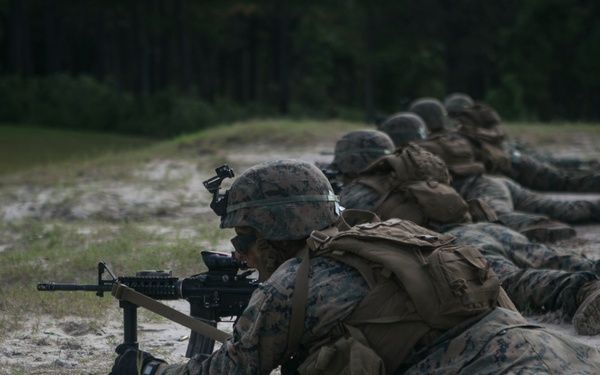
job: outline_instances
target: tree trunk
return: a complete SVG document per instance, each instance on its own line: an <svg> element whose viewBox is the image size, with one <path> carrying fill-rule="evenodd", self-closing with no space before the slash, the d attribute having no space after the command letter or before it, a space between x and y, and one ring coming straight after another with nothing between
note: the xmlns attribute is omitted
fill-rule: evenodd
<svg viewBox="0 0 600 375"><path fill-rule="evenodd" d="M365 50L366 54L365 59L365 99L366 121L368 123L374 123L376 119L374 99L374 87L372 56L372 46L373 44L372 37L373 19L371 14L367 14L365 22Z"/></svg>
<svg viewBox="0 0 600 375"><path fill-rule="evenodd" d="M288 56L289 40L288 36L289 20L283 1L280 1L279 6L279 73L279 112L284 115L289 113L289 108L290 92L289 87L289 74L288 70L289 66Z"/></svg>
<svg viewBox="0 0 600 375"><path fill-rule="evenodd" d="M135 2L133 13L133 36L134 52L133 61L135 62L132 68L134 72L135 80L134 86L137 93L146 99L149 95L150 89L149 77L148 56L146 45L146 35L145 28L141 19L141 12L139 2Z"/></svg>
<svg viewBox="0 0 600 375"><path fill-rule="evenodd" d="M189 40L185 23L185 0L176 0L175 4L177 17L177 23L180 57L180 82L182 90L188 94L191 90L191 85L192 79L190 59L190 51Z"/></svg>
<svg viewBox="0 0 600 375"><path fill-rule="evenodd" d="M56 17L56 0L46 0L44 3L45 29L45 74L50 75L54 74L59 70L58 47L57 35L56 24L57 26Z"/></svg>
<svg viewBox="0 0 600 375"><path fill-rule="evenodd" d="M251 15L249 22L249 33L248 31L249 38L248 51L249 49L248 57L249 68L248 77L248 97L250 101L255 101L257 97L257 23L258 23L256 15Z"/></svg>
<svg viewBox="0 0 600 375"><path fill-rule="evenodd" d="M32 71L32 67L31 56L29 48L29 42L26 18L25 1L21 0L11 0L9 4L9 53L9 72L21 75L29 75Z"/></svg>

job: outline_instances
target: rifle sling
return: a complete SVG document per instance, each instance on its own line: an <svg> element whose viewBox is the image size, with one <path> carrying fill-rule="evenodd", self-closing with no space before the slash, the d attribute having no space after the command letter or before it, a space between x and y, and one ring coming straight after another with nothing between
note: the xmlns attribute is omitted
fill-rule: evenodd
<svg viewBox="0 0 600 375"><path fill-rule="evenodd" d="M114 282L111 292L113 296L119 300L123 300L128 301L136 305L147 309L166 318L184 326L194 331L211 339L224 343L231 337L231 335L197 319L193 318L159 302L120 283Z"/></svg>
<svg viewBox="0 0 600 375"><path fill-rule="evenodd" d="M306 309L306 302L308 294L309 248L306 246L300 253L302 259L297 270L294 288L294 293L292 305L292 309L290 327L288 334L287 347L285 357L287 358L296 353L299 348L303 333L304 333L304 325Z"/></svg>

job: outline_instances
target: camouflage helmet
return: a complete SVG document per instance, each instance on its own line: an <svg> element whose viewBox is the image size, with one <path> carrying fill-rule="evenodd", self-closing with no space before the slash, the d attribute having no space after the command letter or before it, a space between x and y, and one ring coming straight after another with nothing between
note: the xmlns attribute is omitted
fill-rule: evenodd
<svg viewBox="0 0 600 375"><path fill-rule="evenodd" d="M253 166L242 173L233 183L227 193L227 210L221 221L221 228L229 228L246 226L256 229L265 239L276 241L307 238L312 231L327 228L338 218L340 210L338 200L326 176L313 164L305 161L289 159L268 162Z"/></svg>
<svg viewBox="0 0 600 375"><path fill-rule="evenodd" d="M458 93L453 93L448 95L444 100L444 104L448 112L455 112L472 107L475 103L473 99L469 95L462 93L456 92Z"/></svg>
<svg viewBox="0 0 600 375"><path fill-rule="evenodd" d="M380 125L379 129L389 135L393 141L396 147L402 147L413 141L424 140L427 136L427 127L421 117L415 113L407 112L400 112L388 118Z"/></svg>
<svg viewBox="0 0 600 375"><path fill-rule="evenodd" d="M430 132L440 131L446 127L448 119L446 109L442 103L437 98L426 97L415 100L409 105L409 111L417 114L422 118Z"/></svg>
<svg viewBox="0 0 600 375"><path fill-rule="evenodd" d="M344 174L354 174L358 173L375 161L384 156L392 154L395 149L392 139L385 133L381 131L365 129L352 131L343 136L335 145L335 154L334 159L330 166L331 169L337 170Z"/></svg>

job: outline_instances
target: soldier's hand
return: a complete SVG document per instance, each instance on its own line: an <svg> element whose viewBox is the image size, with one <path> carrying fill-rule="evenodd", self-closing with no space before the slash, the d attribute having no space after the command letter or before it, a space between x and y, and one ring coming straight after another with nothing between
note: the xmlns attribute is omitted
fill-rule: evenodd
<svg viewBox="0 0 600 375"><path fill-rule="evenodd" d="M161 363L166 363L164 360L156 358L149 353L141 350L136 349L124 344L120 344L115 350L118 355L109 375L136 375L140 374L145 375L151 375L155 374L157 368Z"/></svg>

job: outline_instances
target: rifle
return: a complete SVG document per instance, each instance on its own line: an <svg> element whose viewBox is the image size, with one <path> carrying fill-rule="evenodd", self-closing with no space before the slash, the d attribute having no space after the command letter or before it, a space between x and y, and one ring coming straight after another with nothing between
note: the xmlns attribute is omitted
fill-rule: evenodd
<svg viewBox="0 0 600 375"><path fill-rule="evenodd" d="M338 176L340 173L339 171L329 168L329 163L315 162L315 164L321 171L329 181L333 189L333 194L339 194L343 186L343 182L339 180Z"/></svg>
<svg viewBox="0 0 600 375"><path fill-rule="evenodd" d="M329 181L333 189L334 194L339 194L342 188L343 188L343 184L338 178L339 172L335 170L329 169L321 169L321 171L326 177Z"/></svg>
<svg viewBox="0 0 600 375"><path fill-rule="evenodd" d="M115 283L119 283L155 300L169 300L186 299L190 304L190 315L215 327L225 317L236 317L234 324L248 304L251 295L258 286L257 280L248 277L254 272L248 268L245 262L238 260L227 254L209 251L202 251L201 256L209 271L181 279L171 276L171 270L148 270L138 271L135 276L116 276L105 262L98 262L98 284L77 284L37 283L37 291L94 291L99 298L112 290ZM124 329L124 344L137 348L137 305L125 300L119 300L119 306L123 309ZM212 354L215 340L192 331L190 335L186 356L191 357L196 354ZM110 275L111 279L104 279L104 271ZM238 270L246 270L240 274Z"/></svg>

